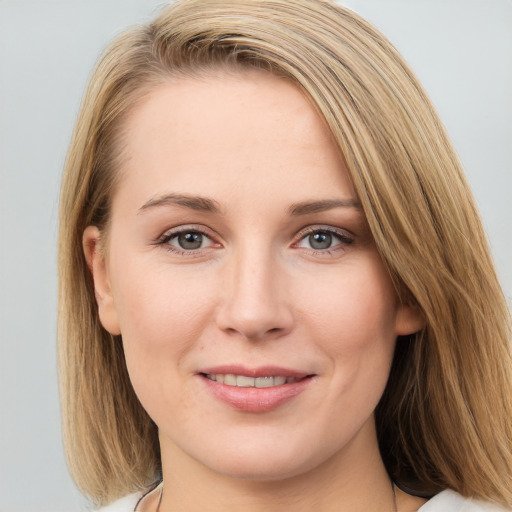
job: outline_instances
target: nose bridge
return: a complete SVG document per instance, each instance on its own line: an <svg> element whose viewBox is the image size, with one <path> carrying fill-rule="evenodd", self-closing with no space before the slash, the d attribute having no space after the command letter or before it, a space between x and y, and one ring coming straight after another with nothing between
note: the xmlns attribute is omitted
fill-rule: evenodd
<svg viewBox="0 0 512 512"><path fill-rule="evenodd" d="M285 277L280 268L280 263L269 242L265 243L261 240L253 239L234 249L229 262L226 278L224 297L218 316L219 326L224 330L235 332L248 339L258 339L271 334L280 336L289 330L292 320L291 313L282 293Z"/></svg>

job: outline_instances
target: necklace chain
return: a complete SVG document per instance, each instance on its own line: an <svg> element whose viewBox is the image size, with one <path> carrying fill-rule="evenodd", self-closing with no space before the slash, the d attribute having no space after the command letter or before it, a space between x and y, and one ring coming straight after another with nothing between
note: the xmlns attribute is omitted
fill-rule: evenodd
<svg viewBox="0 0 512 512"><path fill-rule="evenodd" d="M398 512L397 502L396 495L395 486L394 482L391 481L391 485L393 501L393 512ZM163 493L163 484L160 491L160 493L158 503L155 512L160 512L160 506L162 501Z"/></svg>
<svg viewBox="0 0 512 512"><path fill-rule="evenodd" d="M398 512L397 501L396 496L395 485L393 481L391 481L391 485L393 498L393 510L394 512ZM158 512L158 510L156 511Z"/></svg>
<svg viewBox="0 0 512 512"><path fill-rule="evenodd" d="M162 486L158 502L157 507L155 512L160 512L160 506L162 501L163 493L163 484Z"/></svg>

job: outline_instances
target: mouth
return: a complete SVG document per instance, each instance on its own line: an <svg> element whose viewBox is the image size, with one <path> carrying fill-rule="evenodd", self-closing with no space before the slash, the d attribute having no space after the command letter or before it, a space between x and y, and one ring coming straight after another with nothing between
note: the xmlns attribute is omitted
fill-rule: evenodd
<svg viewBox="0 0 512 512"><path fill-rule="evenodd" d="M201 374L205 377L210 380L230 386L245 388L266 388L295 383L309 376L301 377L287 377L279 375L273 376L250 377L245 375L227 374Z"/></svg>
<svg viewBox="0 0 512 512"><path fill-rule="evenodd" d="M227 366L207 369L198 374L206 385L207 389L218 399L233 408L243 412L256 413L268 412L290 401L305 391L315 380L315 375L277 367L267 367L255 369L249 369L238 366Z"/></svg>

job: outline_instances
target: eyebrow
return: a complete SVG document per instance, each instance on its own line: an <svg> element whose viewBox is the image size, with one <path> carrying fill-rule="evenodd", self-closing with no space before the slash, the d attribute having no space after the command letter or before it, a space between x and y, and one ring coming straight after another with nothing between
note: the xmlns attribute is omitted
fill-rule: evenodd
<svg viewBox="0 0 512 512"><path fill-rule="evenodd" d="M151 199L139 208L139 213L152 208L163 206L180 206L192 209L198 211L220 214L221 208L218 202L213 199L207 197L184 194L170 193ZM288 209L288 213L293 216L299 216L322 212L341 207L361 210L361 205L359 201L354 199L325 199L327 200L307 201L292 204Z"/></svg>
<svg viewBox="0 0 512 512"><path fill-rule="evenodd" d="M293 216L298 216L321 212L341 207L346 208L354 208L358 210L362 210L360 202L355 199L326 199L328 200L310 201L312 202L306 201L292 204L288 210L289 214Z"/></svg>
<svg viewBox="0 0 512 512"><path fill-rule="evenodd" d="M212 199L206 197L184 194L170 193L151 199L139 208L139 214L149 209L162 206L176 206L174 205L185 207L193 210L214 213L221 213L221 209L219 203Z"/></svg>

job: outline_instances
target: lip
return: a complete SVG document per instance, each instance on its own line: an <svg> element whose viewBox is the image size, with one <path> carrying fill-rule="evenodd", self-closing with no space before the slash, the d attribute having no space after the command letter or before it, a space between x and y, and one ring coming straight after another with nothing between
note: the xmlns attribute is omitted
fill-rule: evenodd
<svg viewBox="0 0 512 512"><path fill-rule="evenodd" d="M259 377L282 376L289 378L294 378L301 379L311 374L312 373L303 372L287 368L276 366L263 366L255 368L250 368L240 365L221 365L223 366L218 366L201 369L199 373L206 374L228 374L241 375L254 378Z"/></svg>
<svg viewBox="0 0 512 512"><path fill-rule="evenodd" d="M216 398L237 410L252 413L262 413L271 411L288 402L301 393L311 384L313 375L308 373L275 366L267 366L254 368L232 365L207 368L201 370L198 374L205 386ZM241 375L249 377L259 377L280 376L300 379L295 382L266 388L254 388L230 386L207 378L205 374L228 374Z"/></svg>

